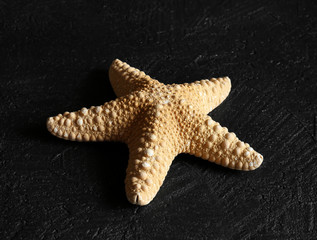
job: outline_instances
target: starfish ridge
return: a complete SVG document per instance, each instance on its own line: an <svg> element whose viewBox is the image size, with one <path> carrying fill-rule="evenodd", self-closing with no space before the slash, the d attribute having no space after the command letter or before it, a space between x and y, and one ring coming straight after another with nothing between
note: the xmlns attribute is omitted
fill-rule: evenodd
<svg viewBox="0 0 317 240"><path fill-rule="evenodd" d="M47 119L47 128L54 135L61 138L76 141L120 141L126 143L129 148L129 160L126 175L125 185L127 198L132 204L146 205L154 198L163 182L175 156L181 153L188 153L231 169L244 170L254 170L262 164L263 157L247 144L239 140L234 134L207 115L210 111L218 106L230 93L231 85L229 77L197 81L190 83L165 85L125 63L117 59L112 62L109 72L110 80L113 88L118 98L101 106L93 106L88 109L84 108L75 112L67 112Z"/></svg>

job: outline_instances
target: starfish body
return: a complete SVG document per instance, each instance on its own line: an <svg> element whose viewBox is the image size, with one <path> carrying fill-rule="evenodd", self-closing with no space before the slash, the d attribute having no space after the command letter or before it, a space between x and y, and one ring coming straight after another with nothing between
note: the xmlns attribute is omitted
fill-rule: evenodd
<svg viewBox="0 0 317 240"><path fill-rule="evenodd" d="M230 93L231 85L229 77L197 81L190 83L165 85L142 72L117 59L113 61L109 71L109 75L112 86L118 98L101 106L93 106L88 109L84 108L75 112L67 112L47 119L47 128L54 135L64 139L76 141L120 141L126 143L129 148L129 159L125 182L127 199L133 204L146 205L155 197L165 178L174 158L181 153L188 153L231 169L244 170L253 170L260 166L263 160L263 156L252 149L248 144L239 140L234 133L228 132L227 128L223 127L206 114L218 106Z"/></svg>

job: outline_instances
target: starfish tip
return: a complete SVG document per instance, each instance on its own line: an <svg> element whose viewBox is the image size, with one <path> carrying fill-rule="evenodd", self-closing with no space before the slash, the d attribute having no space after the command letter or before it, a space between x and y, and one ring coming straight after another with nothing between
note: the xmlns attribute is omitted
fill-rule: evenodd
<svg viewBox="0 0 317 240"><path fill-rule="evenodd" d="M145 195L141 193L137 192L139 193L134 193L130 195L127 195L127 199L128 199L130 203L141 206L147 205L151 200L147 199Z"/></svg>

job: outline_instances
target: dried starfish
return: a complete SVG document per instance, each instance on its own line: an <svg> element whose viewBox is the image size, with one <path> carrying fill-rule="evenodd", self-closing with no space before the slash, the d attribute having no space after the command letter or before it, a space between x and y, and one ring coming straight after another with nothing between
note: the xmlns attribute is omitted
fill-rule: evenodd
<svg viewBox="0 0 317 240"><path fill-rule="evenodd" d="M101 106L93 106L88 109L84 108L75 112L60 114L54 117L50 117L47 122L47 128L54 136L75 141L104 141L109 140L125 142L128 146L130 157L126 174L125 186L128 200L133 204L146 205L154 198L163 182L173 160L179 153L188 153L226 167L239 170L254 170L262 164L263 157L247 144L239 140L234 133L228 132L227 128L223 127L206 114L219 105L228 95L231 88L229 77L197 81L190 83L165 85L116 58L109 69L110 82L118 98Z"/></svg>

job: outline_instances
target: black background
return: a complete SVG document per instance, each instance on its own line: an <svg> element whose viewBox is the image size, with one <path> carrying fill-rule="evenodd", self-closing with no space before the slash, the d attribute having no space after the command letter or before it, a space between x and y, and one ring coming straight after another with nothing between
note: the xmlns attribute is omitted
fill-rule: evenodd
<svg viewBox="0 0 317 240"><path fill-rule="evenodd" d="M0 239L241 239L316 239L317 229L317 151L316 144L317 96L316 72L317 1L165 1L47 1L0 1L0 70L1 89L0 102L1 117L0 146L0 177ZM125 169L128 161L128 148L122 143L80 143L61 140L50 135L46 129L46 118L65 111L74 111L84 106L99 105L116 97L109 83L108 68L116 57L166 83L180 83L228 75L232 81L232 90L228 98L210 115L264 155L264 162L260 168L251 172L240 172L221 167L190 155L181 154L175 160L162 187L153 202L144 207L134 206L127 201L124 190Z"/></svg>

